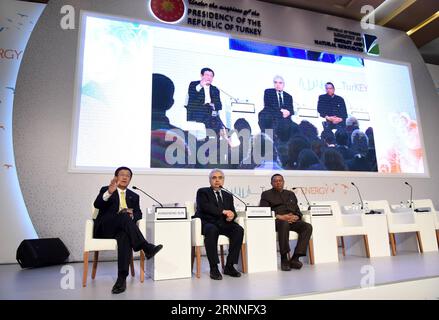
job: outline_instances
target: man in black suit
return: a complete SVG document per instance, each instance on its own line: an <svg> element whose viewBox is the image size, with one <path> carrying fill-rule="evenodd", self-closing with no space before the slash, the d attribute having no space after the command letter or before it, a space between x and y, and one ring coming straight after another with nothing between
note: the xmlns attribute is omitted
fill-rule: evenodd
<svg viewBox="0 0 439 320"><path fill-rule="evenodd" d="M325 85L326 94L320 95L319 97L317 109L321 117L325 118L326 121L323 124L324 129L344 129L346 125L347 112L345 102L343 98L335 94L335 88L332 82L327 82Z"/></svg>
<svg viewBox="0 0 439 320"><path fill-rule="evenodd" d="M266 89L264 93L264 106L263 110L259 113L259 118L269 118L273 123L273 127L268 129L277 129L288 128L293 124L291 118L292 115L294 115L293 100L292 96L286 92L284 90L285 83L283 78L280 76L275 76L273 80L274 88Z"/></svg>
<svg viewBox="0 0 439 320"><path fill-rule="evenodd" d="M301 269L302 263L298 260L302 256L306 256L306 251L312 232L312 225L302 220L302 214L297 204L297 199L294 192L284 189L284 180L282 175L278 174L274 174L271 178L272 189L265 191L261 194L260 206L269 207L275 212L275 218L276 230L278 233L279 245L281 257L281 270L288 271L292 268L297 269ZM290 252L289 237L289 231L294 231L298 233L299 237L293 255L289 261L287 255Z"/></svg>
<svg viewBox="0 0 439 320"><path fill-rule="evenodd" d="M224 173L218 169L213 169L209 175L210 187L200 188L197 192L196 200L197 206L197 210L195 216L200 218L202 222L202 234L204 235L206 252L210 266L210 277L215 280L221 280L222 276L217 266L219 262L217 249L219 235L225 235L230 239L229 252L224 270L224 274L230 275L232 277L239 277L242 275L233 266L238 263L240 249L242 245L244 232L243 228L234 221L237 216L232 195L222 190L224 182Z"/></svg>
<svg viewBox="0 0 439 320"><path fill-rule="evenodd" d="M142 213L139 206L139 196L135 193L127 188L131 180L132 174L131 168L123 167L119 167L109 185L102 187L94 203L94 207L100 210L94 224L94 236L97 238L112 238L117 240L118 254L118 277L116 282L112 289L112 293L117 294L125 291L126 287L126 279L133 250L136 251L142 250L148 259L152 258L162 247L162 245L154 245L147 242L136 224L136 222L142 218Z"/></svg>
<svg viewBox="0 0 439 320"><path fill-rule="evenodd" d="M212 84L214 76L214 71L209 68L203 68L201 71L201 80L191 82L188 89L187 117L187 121L194 121L204 123L206 128L213 130L218 134L224 126L219 116L219 111L222 110L222 106L219 89Z"/></svg>

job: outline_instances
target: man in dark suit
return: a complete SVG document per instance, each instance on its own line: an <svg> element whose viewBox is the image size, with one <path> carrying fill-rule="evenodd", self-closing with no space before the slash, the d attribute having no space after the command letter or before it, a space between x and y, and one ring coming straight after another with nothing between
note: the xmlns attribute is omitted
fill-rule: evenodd
<svg viewBox="0 0 439 320"><path fill-rule="evenodd" d="M242 275L233 266L238 263L240 249L242 245L244 232L243 228L234 221L237 216L232 195L222 190L224 182L224 175L222 171L218 169L213 169L209 175L210 187L200 188L197 192L196 200L197 206L197 210L195 216L200 218L202 222L202 233L205 238L205 246L210 266L210 277L215 280L221 280L222 276L217 266L219 262L217 249L219 235L225 235L230 239L229 252L226 264L224 268L224 273L232 277L239 277Z"/></svg>
<svg viewBox="0 0 439 320"><path fill-rule="evenodd" d="M302 263L298 260L302 256L306 256L306 251L312 232L312 225L302 220L302 214L297 204L297 198L293 192L284 189L284 181L283 176L279 174L275 174L271 178L272 189L265 191L261 194L260 206L269 207L275 212L275 218L276 230L278 233L279 245L281 257L281 270L288 271L292 268L297 269L301 269ZM294 231L298 233L299 237L293 255L289 261L287 255L290 251L289 238L289 231Z"/></svg>
<svg viewBox="0 0 439 320"><path fill-rule="evenodd" d="M266 89L264 93L264 106L263 110L259 113L259 118L269 118L273 123L273 127L268 129L274 129L276 130L284 128L288 129L293 124L291 118L292 115L294 115L293 100L292 96L286 92L284 90L285 83L283 78L280 76L275 76L273 80L274 88Z"/></svg>
<svg viewBox="0 0 439 320"><path fill-rule="evenodd" d="M132 252L142 250L148 259L152 258L162 247L162 245L154 245L147 242L136 224L136 222L142 218L142 213L139 206L139 196L135 193L127 188L131 180L132 174L131 168L123 167L119 167L115 172L115 176L111 181L109 186L102 187L94 203L94 207L100 210L94 224L94 236L97 238L112 238L117 240L118 254L118 277L116 282L112 289L112 293L117 294L125 291L126 287L126 279L128 273Z"/></svg>
<svg viewBox="0 0 439 320"><path fill-rule="evenodd" d="M325 118L326 121L323 124L324 129L344 129L346 125L347 112L345 102L343 98L335 94L335 88L332 82L327 82L325 85L326 94L320 95L319 97L317 109L321 117Z"/></svg>
<svg viewBox="0 0 439 320"><path fill-rule="evenodd" d="M188 89L187 117L187 121L194 121L204 123L206 128L213 130L218 134L224 126L219 116L219 111L222 110L222 106L219 89L212 84L214 76L214 71L209 68L203 68L201 71L201 80L191 82Z"/></svg>

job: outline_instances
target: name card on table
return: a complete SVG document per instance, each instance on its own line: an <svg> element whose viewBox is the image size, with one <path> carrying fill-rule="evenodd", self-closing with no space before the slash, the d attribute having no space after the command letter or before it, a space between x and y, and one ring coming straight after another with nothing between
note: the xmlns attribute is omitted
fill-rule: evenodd
<svg viewBox="0 0 439 320"><path fill-rule="evenodd" d="M272 212L270 207L263 207L251 206L247 206L246 211L246 217L249 218L272 218Z"/></svg>
<svg viewBox="0 0 439 320"><path fill-rule="evenodd" d="M156 220L182 220L187 219L187 212L186 207L156 207L155 210L155 216Z"/></svg>
<svg viewBox="0 0 439 320"><path fill-rule="evenodd" d="M311 216L331 216L333 215L332 210L330 205L312 205L311 204L310 209Z"/></svg>

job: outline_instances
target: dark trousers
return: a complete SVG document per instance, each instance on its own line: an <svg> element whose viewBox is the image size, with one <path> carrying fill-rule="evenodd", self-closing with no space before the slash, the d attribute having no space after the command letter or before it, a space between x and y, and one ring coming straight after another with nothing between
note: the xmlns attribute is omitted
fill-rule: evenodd
<svg viewBox="0 0 439 320"><path fill-rule="evenodd" d="M127 213L121 213L107 218L102 222L102 226L99 231L95 235L96 238L109 238L116 239L117 243L118 257L118 276L125 277L130 273L128 272L133 250L138 251L142 249L145 250L152 245L147 242L136 224Z"/></svg>
<svg viewBox="0 0 439 320"><path fill-rule="evenodd" d="M212 267L216 266L219 262L218 255L218 241L219 235L224 235L228 237L230 242L229 247L226 265L230 265L237 264L239 259L239 255L243 240L244 230L239 224L233 222L231 223L218 224L207 223L203 223L202 230L204 237L206 252L209 262L210 266Z"/></svg>
<svg viewBox="0 0 439 320"><path fill-rule="evenodd" d="M300 220L291 224L285 221L280 220L276 218L276 230L278 233L279 246L281 255L285 255L290 252L289 237L289 232L294 231L298 233L298 238L296 247L294 251L294 256L300 257L301 256L306 256L306 252L309 241L312 234L312 225L306 222Z"/></svg>

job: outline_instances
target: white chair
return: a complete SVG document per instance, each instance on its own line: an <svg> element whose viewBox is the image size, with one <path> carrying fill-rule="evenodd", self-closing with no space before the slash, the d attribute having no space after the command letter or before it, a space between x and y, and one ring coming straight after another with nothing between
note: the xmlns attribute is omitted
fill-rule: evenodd
<svg viewBox="0 0 439 320"><path fill-rule="evenodd" d="M413 200L414 209L415 208L430 208L432 213L435 215L435 223L436 237L438 245L439 247L439 211L436 210L431 199L422 199L418 200Z"/></svg>
<svg viewBox="0 0 439 320"><path fill-rule="evenodd" d="M97 269L99 254L100 251L113 251L117 250L117 241L114 239L98 239L93 237L94 220L98 216L99 210L93 207L93 212L92 219L86 220L85 227L85 238L84 242L83 263L83 287L86 287L87 283L89 256L89 252L94 252L94 256L92 270L91 278L95 279ZM145 257L143 252L141 249L140 254L140 280L143 284L144 280L144 265ZM146 219L142 219L136 222L144 237L145 236L146 230ZM135 274L133 256L132 255L130 266L131 274L134 278Z"/></svg>
<svg viewBox="0 0 439 320"><path fill-rule="evenodd" d="M369 247L367 231L363 221L363 213L347 213L352 211L352 207L344 207L344 214L343 214L339 204L337 201L320 201L315 204L322 205L330 205L333 214L335 218L336 224L336 237L341 239L342 253L344 257L346 255L344 241L344 237L349 236L362 236L364 243L365 247L366 257L370 258L370 254Z"/></svg>
<svg viewBox="0 0 439 320"><path fill-rule="evenodd" d="M308 245L309 263L312 265L314 265L314 259L313 244L312 235L311 237ZM289 241L296 240L298 240L298 233L294 231L290 231L289 234ZM310 215L304 214L302 218L305 222L311 223ZM288 255L288 259L292 258L291 257L291 253L289 251ZM276 231L276 238L278 242L278 234Z"/></svg>
<svg viewBox="0 0 439 320"><path fill-rule="evenodd" d="M417 239L419 252L423 253L422 243L420 235L420 227L416 222L414 213L411 208L402 208L398 205L391 205L386 213L387 220L390 240L392 255L396 257L396 244L395 233L406 233L415 232Z"/></svg>
<svg viewBox="0 0 439 320"><path fill-rule="evenodd" d="M192 228L191 232L192 240L192 270L195 257L196 259L196 277L200 279L201 271L201 249L204 245L204 237L202 234L202 224L200 218L192 218ZM229 245L229 238L221 234L218 239L218 244L220 248L220 259L222 268L224 269L224 245ZM241 249L242 271L247 274L246 253L245 237L244 235L243 242ZM186 202L188 213L192 215L195 211L195 204ZM244 228L244 223L243 218L239 217L235 220L240 226Z"/></svg>

